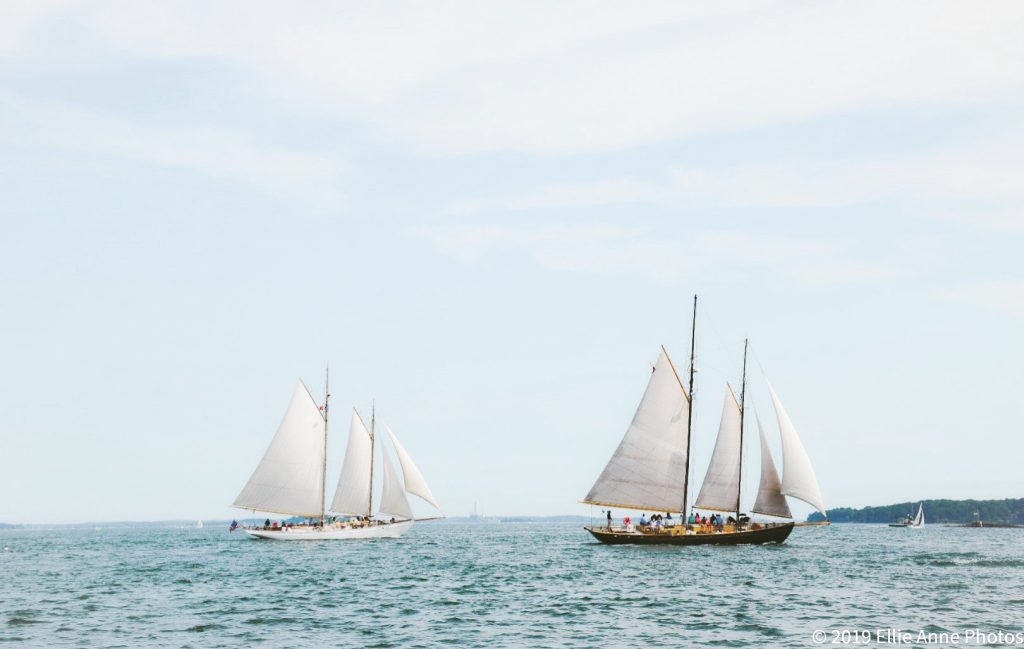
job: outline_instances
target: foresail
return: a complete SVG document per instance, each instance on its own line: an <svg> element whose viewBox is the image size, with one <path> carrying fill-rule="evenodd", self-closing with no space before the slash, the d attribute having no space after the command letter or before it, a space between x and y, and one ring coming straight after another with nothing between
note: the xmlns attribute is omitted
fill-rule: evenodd
<svg viewBox="0 0 1024 649"><path fill-rule="evenodd" d="M645 392L631 423L616 451L584 500L586 503L670 512L680 512L683 507L687 462L686 431L688 408L688 398L668 355L662 348Z"/></svg>
<svg viewBox="0 0 1024 649"><path fill-rule="evenodd" d="M760 418L756 416L761 448L761 477L757 496L751 511L755 513L786 518L792 518L792 514L787 502L781 491L781 483L768 444Z"/></svg>
<svg viewBox="0 0 1024 649"><path fill-rule="evenodd" d="M334 512L357 515L370 515L370 481L372 462L372 446L370 434L357 412L353 410L347 447L341 473L330 509Z"/></svg>
<svg viewBox="0 0 1024 649"><path fill-rule="evenodd" d="M741 438L741 410L731 387L728 385L717 439L704 481L694 506L697 508L724 511L739 511L738 499L739 493Z"/></svg>
<svg viewBox="0 0 1024 649"><path fill-rule="evenodd" d="M317 404L300 380L286 413L262 459L232 506L239 508L319 518L322 512L324 487L323 478L325 422Z"/></svg>
<svg viewBox="0 0 1024 649"><path fill-rule="evenodd" d="M924 522L923 502L919 505L919 509L916 518L915 516L914 526L917 527L923 526L925 521Z"/></svg>
<svg viewBox="0 0 1024 649"><path fill-rule="evenodd" d="M826 513L819 486L807 453L788 415L770 384L769 389L778 420L783 449L783 473L781 493L801 500L811 505L821 512Z"/></svg>
<svg viewBox="0 0 1024 649"><path fill-rule="evenodd" d="M392 464L384 444L380 444L382 473L382 494L379 508L381 512L385 512L403 519L410 519L414 517L404 489Z"/></svg>
<svg viewBox="0 0 1024 649"><path fill-rule="evenodd" d="M406 492L416 495L432 505L436 508L441 509L430 490L420 471L390 428L385 426L396 452L402 469Z"/></svg>

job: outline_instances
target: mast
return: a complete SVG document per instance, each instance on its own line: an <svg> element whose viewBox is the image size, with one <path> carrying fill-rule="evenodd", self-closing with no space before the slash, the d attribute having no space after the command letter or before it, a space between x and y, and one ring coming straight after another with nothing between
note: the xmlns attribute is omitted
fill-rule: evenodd
<svg viewBox="0 0 1024 649"><path fill-rule="evenodd" d="M697 295L694 295L692 324L691 331L691 350L689 374L689 383L687 429L686 462L686 468L684 478L683 503L683 509L682 514L684 525L688 516L687 504L688 494L688 483L689 473L692 420L694 393L695 338Z"/></svg>
<svg viewBox="0 0 1024 649"><path fill-rule="evenodd" d="M326 517L326 488L327 466L328 425L329 409L329 363L325 371L325 397L323 406L324 428L323 458L321 488L321 526L325 525Z"/></svg>
<svg viewBox="0 0 1024 649"><path fill-rule="evenodd" d="M739 523L741 509L740 500L741 496L742 472L743 432L744 428L745 410L746 370L749 340L745 338L744 347L744 351L743 370L741 382L740 411L739 444L739 463L737 487L736 516L737 526Z"/></svg>
<svg viewBox="0 0 1024 649"><path fill-rule="evenodd" d="M371 444L369 489L369 493L367 509L367 517L371 519L372 515L373 481L373 470L375 454L375 399L372 404L371 417L371 427L370 434Z"/></svg>

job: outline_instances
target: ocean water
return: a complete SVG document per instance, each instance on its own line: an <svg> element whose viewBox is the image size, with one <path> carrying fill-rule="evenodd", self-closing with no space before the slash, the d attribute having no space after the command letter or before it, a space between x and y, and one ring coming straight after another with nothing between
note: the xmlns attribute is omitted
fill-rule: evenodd
<svg viewBox="0 0 1024 649"><path fill-rule="evenodd" d="M1024 530L964 529L930 526L920 531L853 525L797 529L783 546L693 548L606 546L595 543L579 524L515 524L469 525L426 522L401 539L354 542L260 542L222 528L185 529L22 530L0 532L0 641L28 646L147 647L233 647L245 644L284 647L425 647L814 646L814 630L872 630L1024 632Z"/></svg>

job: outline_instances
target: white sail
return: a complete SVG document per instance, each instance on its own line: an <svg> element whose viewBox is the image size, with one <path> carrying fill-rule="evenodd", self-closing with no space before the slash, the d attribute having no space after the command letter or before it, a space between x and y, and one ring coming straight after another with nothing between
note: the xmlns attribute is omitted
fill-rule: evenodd
<svg viewBox="0 0 1024 649"><path fill-rule="evenodd" d="M322 513L324 490L324 451L326 430L324 417L304 384L300 381L294 393L288 409L264 456L232 506L239 508L319 518Z"/></svg>
<svg viewBox="0 0 1024 649"><path fill-rule="evenodd" d="M382 491L379 510L403 519L410 519L414 517L404 489L396 471L389 457L384 444L380 444L381 453L382 481Z"/></svg>
<svg viewBox="0 0 1024 649"><path fill-rule="evenodd" d="M924 522L923 501L919 506L918 512L914 520L910 526L916 528L924 526L925 520Z"/></svg>
<svg viewBox="0 0 1024 649"><path fill-rule="evenodd" d="M370 494L370 483L373 458L371 436L357 412L353 410L347 447L344 462L330 510L334 512L357 515L371 515Z"/></svg>
<svg viewBox="0 0 1024 649"><path fill-rule="evenodd" d="M697 508L724 511L739 511L738 499L739 495L741 440L741 410L731 387L727 385L727 390L718 435L711 460L700 491L694 506Z"/></svg>
<svg viewBox="0 0 1024 649"><path fill-rule="evenodd" d="M788 518L792 518L792 514L787 502L781 491L781 484L767 441L760 418L756 416L761 448L761 477L757 496L751 511L760 514Z"/></svg>
<svg viewBox="0 0 1024 649"><path fill-rule="evenodd" d="M385 426L396 452L402 469L406 491L421 498L438 509L440 508L421 473L409 455L400 443L390 427Z"/></svg>
<svg viewBox="0 0 1024 649"><path fill-rule="evenodd" d="M818 483L808 456L790 419L773 388L769 385L769 391L777 414L783 449L783 473L781 494L794 497L811 505L824 514L826 513Z"/></svg>
<svg viewBox="0 0 1024 649"><path fill-rule="evenodd" d="M585 498L586 503L670 512L682 511L687 467L687 431L688 397L666 352L663 347L646 390L631 423L615 453Z"/></svg>

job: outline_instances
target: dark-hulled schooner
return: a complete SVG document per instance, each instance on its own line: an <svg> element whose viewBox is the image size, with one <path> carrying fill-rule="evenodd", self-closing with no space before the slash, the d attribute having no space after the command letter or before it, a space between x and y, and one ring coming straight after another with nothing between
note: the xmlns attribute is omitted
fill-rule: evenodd
<svg viewBox="0 0 1024 649"><path fill-rule="evenodd" d="M744 344L743 375L739 399L728 384L717 440L705 478L693 508L730 513L729 523L712 526L687 524L691 432L697 300L695 295L688 386L684 384L666 349L662 347L645 392L631 424L616 451L582 503L680 515L668 524L642 526L629 524L627 518L622 526L609 525L584 527L600 542L610 544L720 545L782 543L796 526L785 496L797 498L825 513L820 491L810 460L790 419L773 388L767 386L777 415L782 440L784 471L781 481L774 465L761 422L757 420L761 451L761 475L758 493L751 512L789 521L774 523L753 522L742 513L740 505L748 343Z"/></svg>

